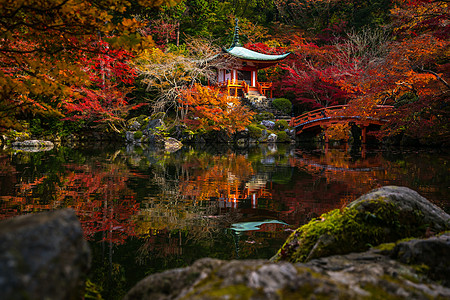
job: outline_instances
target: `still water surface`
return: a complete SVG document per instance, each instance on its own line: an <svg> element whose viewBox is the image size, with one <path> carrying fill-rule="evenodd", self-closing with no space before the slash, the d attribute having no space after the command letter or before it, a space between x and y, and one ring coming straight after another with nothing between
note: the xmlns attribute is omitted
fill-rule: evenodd
<svg viewBox="0 0 450 300"><path fill-rule="evenodd" d="M292 230L325 212L342 207L373 188L388 185L408 186L447 211L450 207L450 189L449 154L437 151L364 149L347 147L303 149L290 145L261 145L246 149L231 149L226 146L206 147L188 147L171 154L140 148L126 148L101 145L88 149L77 150L63 147L49 151L36 153L0 151L0 220L18 215L67 207L75 208L93 252L93 260L88 293L94 297L99 292L104 299L121 299L126 291L146 275L172 268L187 266L203 256L225 259L271 258Z"/></svg>

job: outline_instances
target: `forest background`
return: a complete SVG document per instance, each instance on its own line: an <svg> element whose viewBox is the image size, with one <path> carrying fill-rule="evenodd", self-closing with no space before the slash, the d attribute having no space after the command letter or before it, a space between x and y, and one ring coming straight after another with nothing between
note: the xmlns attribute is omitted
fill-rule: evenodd
<svg viewBox="0 0 450 300"><path fill-rule="evenodd" d="M393 105L395 109L379 138L406 136L427 145L443 145L449 142L449 1L423 0L408 1L388 0L258 0L214 1L192 0L171 1L155 0L100 0L94 1L72 0L0 0L0 135L4 140L24 136L55 138L94 130L107 134L123 134L132 119L144 119L159 113L170 127L182 124L192 133L226 130L232 132L241 130L255 121L254 113L238 103L229 111L228 99L215 90L206 90L205 83L214 81L212 58L232 41L235 18L239 19L241 40L247 48L270 54L292 52L289 58L278 65L259 72L258 78L274 82L274 97L290 99L296 114L322 107L349 103L351 113L369 117L377 104Z"/></svg>

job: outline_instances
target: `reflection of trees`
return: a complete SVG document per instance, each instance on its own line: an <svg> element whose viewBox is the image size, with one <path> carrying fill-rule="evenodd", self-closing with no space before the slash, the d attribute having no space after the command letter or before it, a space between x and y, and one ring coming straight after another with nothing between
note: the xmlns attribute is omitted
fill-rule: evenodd
<svg viewBox="0 0 450 300"><path fill-rule="evenodd" d="M349 151L341 149L332 149L324 151L299 152L297 157L291 159L291 165L298 168L293 179L297 184L289 189L282 185L274 185L274 197L278 198L286 206L287 211L281 212L285 221L294 224L300 225L317 216L334 208L342 207L372 189L386 185L397 185L409 187L417 191L430 200L443 207L448 206L442 199L446 199L443 192L449 179L447 163L448 159L441 155L409 152L385 155L390 152L377 151L364 153Z"/></svg>
<svg viewBox="0 0 450 300"><path fill-rule="evenodd" d="M27 213L69 207L74 208L83 227L86 237L90 240L98 231L103 234L103 239L113 243L122 243L129 235L135 235L133 215L137 213L138 207L133 192L128 188L126 183L129 177L128 171L121 166L118 161L107 163L100 162L96 159L92 161L87 161L83 158L73 163L65 163L67 159L63 148L61 151L45 158L41 153L22 153L14 157L17 170L9 180L17 183L9 195L0 195L6 209L2 209L2 218ZM7 165L2 158L2 165ZM77 156L71 156L73 161Z"/></svg>
<svg viewBox="0 0 450 300"><path fill-rule="evenodd" d="M127 237L135 235L135 225L132 216L137 213L139 206L136 202L132 191L128 189L126 183L129 177L128 171L123 169L117 164L87 165L81 166L70 164L66 166L66 172L64 180L64 184L59 187L56 196L56 197L63 207L73 207L76 211L85 233L86 237L90 240L98 232L104 233L102 239L118 244L123 243Z"/></svg>

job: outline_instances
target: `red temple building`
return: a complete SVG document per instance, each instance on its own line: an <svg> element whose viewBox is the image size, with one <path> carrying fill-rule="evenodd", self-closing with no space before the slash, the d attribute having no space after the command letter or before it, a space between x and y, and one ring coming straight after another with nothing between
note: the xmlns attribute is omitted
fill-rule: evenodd
<svg viewBox="0 0 450 300"><path fill-rule="evenodd" d="M229 63L225 64L225 67L217 69L217 83L229 96L242 97L248 98L252 102L262 102L268 98L272 98L272 82L258 82L258 70L266 68L276 64L286 58L290 53L278 55L271 55L258 52L243 47L239 40L239 30L237 19L234 33L233 41L231 45L228 49L223 48L223 53L218 56L226 59Z"/></svg>

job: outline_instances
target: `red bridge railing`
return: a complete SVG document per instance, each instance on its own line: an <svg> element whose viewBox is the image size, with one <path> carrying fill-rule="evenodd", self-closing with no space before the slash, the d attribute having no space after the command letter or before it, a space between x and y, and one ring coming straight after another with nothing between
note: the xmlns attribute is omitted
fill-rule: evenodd
<svg viewBox="0 0 450 300"><path fill-rule="evenodd" d="M335 122L339 120L343 122L348 122L349 119L362 119L362 116L352 115L345 112L349 107L349 105L338 105L336 106L332 106L311 111L298 116L292 118L290 124L292 127L304 129L310 127L317 125L321 123L327 123L331 121ZM381 105L376 106L372 116L365 117L366 119L370 119L380 121L378 112L392 110L394 106Z"/></svg>

